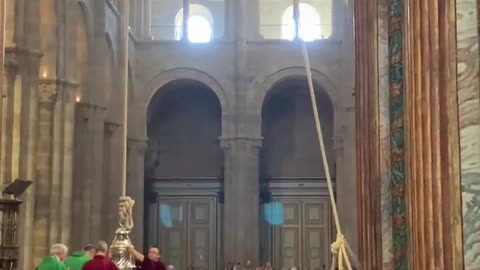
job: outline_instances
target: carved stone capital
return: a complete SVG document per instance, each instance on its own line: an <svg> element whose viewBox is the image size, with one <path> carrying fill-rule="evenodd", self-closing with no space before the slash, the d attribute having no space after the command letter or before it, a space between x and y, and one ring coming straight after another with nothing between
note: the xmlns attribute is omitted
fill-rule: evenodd
<svg viewBox="0 0 480 270"><path fill-rule="evenodd" d="M41 80L40 79L38 88L39 90L38 99L40 103L48 103L55 104L57 100L58 95L60 86L58 80L44 79L46 80Z"/></svg>
<svg viewBox="0 0 480 270"><path fill-rule="evenodd" d="M106 107L102 105L85 102L79 102L78 101L77 106L83 109L90 110L105 112L107 109Z"/></svg>
<svg viewBox="0 0 480 270"><path fill-rule="evenodd" d="M258 149L262 146L262 142L263 138L261 137L220 137L220 144L222 148L226 151L232 151L239 152L237 151L245 152L258 151Z"/></svg>
<svg viewBox="0 0 480 270"><path fill-rule="evenodd" d="M114 133L116 130L120 128L121 124L119 123L118 123L107 121L104 125L105 132L110 135Z"/></svg>
<svg viewBox="0 0 480 270"><path fill-rule="evenodd" d="M145 139L140 139L128 138L127 144L128 150L129 152L134 151L143 157L147 149L147 140Z"/></svg>

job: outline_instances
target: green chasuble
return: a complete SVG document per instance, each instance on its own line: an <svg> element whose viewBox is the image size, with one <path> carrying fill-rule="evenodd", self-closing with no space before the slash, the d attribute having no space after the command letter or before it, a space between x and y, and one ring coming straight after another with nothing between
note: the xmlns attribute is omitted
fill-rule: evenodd
<svg viewBox="0 0 480 270"><path fill-rule="evenodd" d="M65 266L57 257L53 256L48 256L43 259L41 263L37 266L36 270L66 270Z"/></svg>
<svg viewBox="0 0 480 270"><path fill-rule="evenodd" d="M74 253L70 256L64 261L64 264L67 270L81 270L84 264L92 259L87 256L86 256L84 251L80 251Z"/></svg>

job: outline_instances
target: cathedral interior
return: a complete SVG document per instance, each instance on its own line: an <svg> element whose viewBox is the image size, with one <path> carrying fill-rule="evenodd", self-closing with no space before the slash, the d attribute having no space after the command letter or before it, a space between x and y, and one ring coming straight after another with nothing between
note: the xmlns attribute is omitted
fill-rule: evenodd
<svg viewBox="0 0 480 270"><path fill-rule="evenodd" d="M220 270L231 264L272 265L274 269L326 270L333 264L331 244L339 239L334 209L338 210L339 221L355 270L480 270L480 3L475 0L53 0L0 0L0 91L0 182L3 196L0 203L0 269L11 269L3 263L9 256L18 269L33 270L54 243L63 243L73 251L100 240L111 242L119 222L118 198L126 195L135 200L131 243L142 252L154 245L162 249L161 259L179 269ZM321 124L325 156L320 150L312 104L312 91ZM30 184L21 195L7 188L26 181ZM301 44L307 49L311 76L308 77ZM332 179L334 196L330 196L328 180Z"/></svg>

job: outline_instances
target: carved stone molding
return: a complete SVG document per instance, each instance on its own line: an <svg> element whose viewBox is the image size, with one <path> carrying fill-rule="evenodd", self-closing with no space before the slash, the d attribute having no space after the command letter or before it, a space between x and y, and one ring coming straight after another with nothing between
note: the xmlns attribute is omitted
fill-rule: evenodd
<svg viewBox="0 0 480 270"><path fill-rule="evenodd" d="M344 148L344 137L341 135L336 135L338 136L334 136L332 140L333 141L334 149L338 152L342 151ZM343 129L342 130L344 133Z"/></svg>
<svg viewBox="0 0 480 270"><path fill-rule="evenodd" d="M262 142L263 138L261 137L220 137L220 144L222 148L222 149L227 150L233 149L238 150L249 150L247 149L257 150L262 146Z"/></svg>
<svg viewBox="0 0 480 270"><path fill-rule="evenodd" d="M77 106L83 109L88 109L92 110L105 112L107 109L107 107L102 105L89 103L87 102L79 102L78 101Z"/></svg>

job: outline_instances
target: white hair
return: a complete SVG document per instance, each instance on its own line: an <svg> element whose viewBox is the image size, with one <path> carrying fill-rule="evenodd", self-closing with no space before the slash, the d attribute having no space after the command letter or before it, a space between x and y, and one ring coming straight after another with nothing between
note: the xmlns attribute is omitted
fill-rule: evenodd
<svg viewBox="0 0 480 270"><path fill-rule="evenodd" d="M175 270L175 267L172 265L168 265L167 270Z"/></svg>
<svg viewBox="0 0 480 270"><path fill-rule="evenodd" d="M67 254L68 252L68 247L66 245L59 243L55 243L57 244L53 244L50 249L50 254L52 255L59 256L63 256Z"/></svg>

